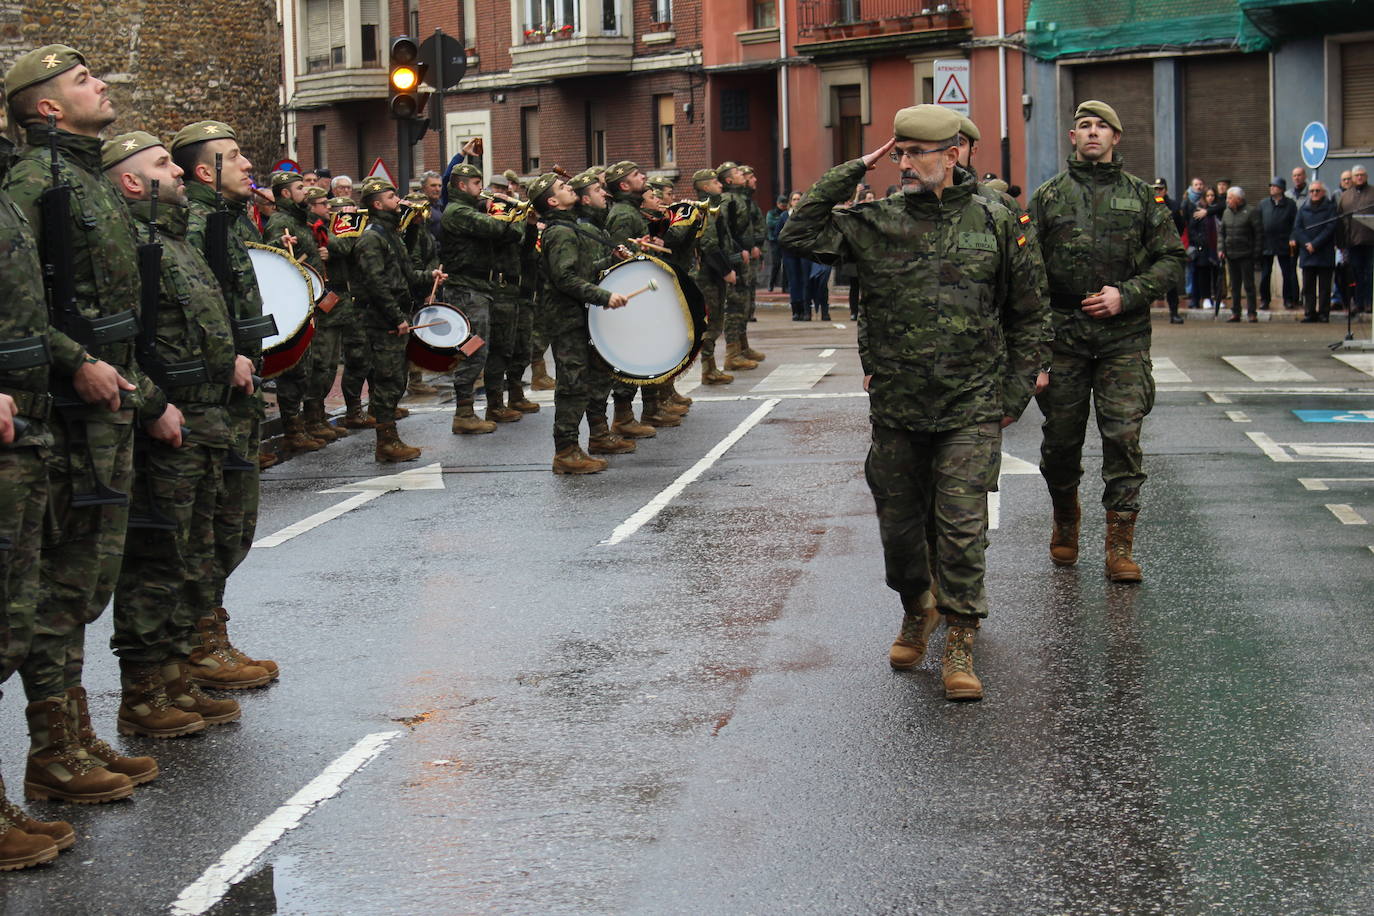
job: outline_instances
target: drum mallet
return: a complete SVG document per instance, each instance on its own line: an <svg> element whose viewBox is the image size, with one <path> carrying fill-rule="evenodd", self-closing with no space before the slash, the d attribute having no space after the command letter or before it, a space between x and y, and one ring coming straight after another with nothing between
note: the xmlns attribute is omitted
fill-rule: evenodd
<svg viewBox="0 0 1374 916"><path fill-rule="evenodd" d="M625 297L627 301L642 293L650 291L656 291L658 287L657 281L651 278L645 286L633 292L626 294Z"/></svg>
<svg viewBox="0 0 1374 916"><path fill-rule="evenodd" d="M428 298L425 300L427 304L434 303L441 281L438 276L436 276L434 282L431 292ZM440 271L442 271L442 265L440 265Z"/></svg>

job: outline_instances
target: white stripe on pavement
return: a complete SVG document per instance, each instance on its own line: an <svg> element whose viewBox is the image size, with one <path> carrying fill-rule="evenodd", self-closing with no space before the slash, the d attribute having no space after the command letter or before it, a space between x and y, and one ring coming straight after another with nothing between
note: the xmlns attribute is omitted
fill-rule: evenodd
<svg viewBox="0 0 1374 916"><path fill-rule="evenodd" d="M1316 381L1313 376L1298 368L1282 357L1276 356L1222 356L1223 360L1252 380L1258 382L1303 381Z"/></svg>
<svg viewBox="0 0 1374 916"><path fill-rule="evenodd" d="M827 362L821 363L782 363L751 389L754 392L768 392L788 390L803 390L812 388L822 378L834 368L834 363Z"/></svg>
<svg viewBox="0 0 1374 916"><path fill-rule="evenodd" d="M214 907L225 895L231 886L243 878L255 861L287 832L297 827L313 809L338 793L347 779L378 756L401 732L392 731L368 734L261 822L201 875L199 879L184 889L169 909L175 916L199 916Z"/></svg>
<svg viewBox="0 0 1374 916"><path fill-rule="evenodd" d="M1332 353L1334 358L1367 375L1374 376L1374 353Z"/></svg>
<svg viewBox="0 0 1374 916"><path fill-rule="evenodd" d="M1367 520L1364 518L1348 504L1327 504L1326 507L1343 525L1364 525L1368 524Z"/></svg>
<svg viewBox="0 0 1374 916"><path fill-rule="evenodd" d="M1164 384L1173 383L1188 383L1193 380L1185 373L1168 357L1153 357L1153 377L1156 383Z"/></svg>
<svg viewBox="0 0 1374 916"><path fill-rule="evenodd" d="M1229 404L1233 403L1232 399L1228 396L1224 394L1213 392L1208 392L1209 397L1215 404Z"/></svg>
<svg viewBox="0 0 1374 916"><path fill-rule="evenodd" d="M314 514L275 533L259 539L251 544L254 549L275 547L339 517L380 496L386 491L378 489L357 493L335 505Z"/></svg>
<svg viewBox="0 0 1374 916"><path fill-rule="evenodd" d="M834 348L829 348L821 351L818 355L821 358L828 358L833 356L836 352Z"/></svg>
<svg viewBox="0 0 1374 916"><path fill-rule="evenodd" d="M1294 459L1290 456L1270 437L1266 434L1258 432L1247 432L1246 435L1269 457L1275 462L1286 463L1291 463Z"/></svg>
<svg viewBox="0 0 1374 916"><path fill-rule="evenodd" d="M1231 410L1226 412L1228 418L1234 422L1241 423L1246 423L1251 422L1249 417L1242 411Z"/></svg>

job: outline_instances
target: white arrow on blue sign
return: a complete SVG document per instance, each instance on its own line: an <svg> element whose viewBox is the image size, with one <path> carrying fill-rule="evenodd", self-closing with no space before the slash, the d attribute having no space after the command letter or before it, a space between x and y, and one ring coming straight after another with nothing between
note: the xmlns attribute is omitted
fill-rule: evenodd
<svg viewBox="0 0 1374 916"><path fill-rule="evenodd" d="M1317 169L1323 164L1327 156L1329 141L1327 129L1323 123L1314 121L1308 124L1301 133L1300 148L1303 161L1308 168Z"/></svg>

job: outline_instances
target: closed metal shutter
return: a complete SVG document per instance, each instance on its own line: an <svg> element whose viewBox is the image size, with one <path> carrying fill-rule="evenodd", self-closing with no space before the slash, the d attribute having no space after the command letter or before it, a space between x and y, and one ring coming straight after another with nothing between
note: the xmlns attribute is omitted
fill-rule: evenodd
<svg viewBox="0 0 1374 916"><path fill-rule="evenodd" d="M1184 126L1183 143L1186 178L1200 177L1210 186L1223 177L1244 188L1248 202L1258 205L1267 195L1271 174L1270 151L1270 100L1268 55L1260 53L1188 58L1183 61Z"/></svg>
<svg viewBox="0 0 1374 916"><path fill-rule="evenodd" d="M1367 149L1374 146L1374 41L1344 43L1340 45L1342 129L1340 145L1345 148L1356 148Z"/></svg>
<svg viewBox="0 0 1374 916"><path fill-rule="evenodd" d="M1129 61L1079 65L1073 68L1074 105L1089 99L1104 101L1116 111L1123 127L1123 134L1116 151L1123 160L1126 171L1149 182L1155 178L1153 62L1148 61Z"/></svg>

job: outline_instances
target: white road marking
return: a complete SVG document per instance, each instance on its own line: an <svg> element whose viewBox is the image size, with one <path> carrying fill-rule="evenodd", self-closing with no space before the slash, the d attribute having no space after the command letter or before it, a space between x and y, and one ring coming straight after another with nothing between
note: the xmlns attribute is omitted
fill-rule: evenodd
<svg viewBox="0 0 1374 916"><path fill-rule="evenodd" d="M1168 357L1153 357L1153 378L1158 383L1188 383L1193 380L1185 373Z"/></svg>
<svg viewBox="0 0 1374 916"><path fill-rule="evenodd" d="M1231 410L1226 412L1226 414L1231 421L1238 423L1247 423L1251 422L1250 418L1242 411Z"/></svg>
<svg viewBox="0 0 1374 916"><path fill-rule="evenodd" d="M1003 452L999 474L999 489L1001 479L1008 476L1025 475L1037 475L1041 472L1037 466L1007 453ZM988 526L990 530L996 530L1000 524L1000 503L1001 495L999 491L994 491L987 494L988 502Z"/></svg>
<svg viewBox="0 0 1374 916"><path fill-rule="evenodd" d="M1333 353L1334 358L1367 375L1374 376L1374 353Z"/></svg>
<svg viewBox="0 0 1374 916"><path fill-rule="evenodd" d="M786 390L809 389L834 368L834 363L827 362L823 363L783 363L777 367L751 389L754 392L770 392Z"/></svg>
<svg viewBox="0 0 1374 916"><path fill-rule="evenodd" d="M323 802L337 795L346 780L378 756L401 731L373 733L364 737L247 834L194 882L182 891L169 910L177 916L199 916L214 907L225 895L231 886L246 876L252 864L287 832L297 827L308 814Z"/></svg>
<svg viewBox="0 0 1374 916"><path fill-rule="evenodd" d="M772 398L763 403L695 464L618 527L598 546L614 546L632 535L651 520L689 485L696 480L781 402L779 398Z"/></svg>
<svg viewBox="0 0 1374 916"><path fill-rule="evenodd" d="M1348 504L1327 504L1326 507L1343 525L1368 525L1367 519L1365 519Z"/></svg>
<svg viewBox="0 0 1374 916"><path fill-rule="evenodd" d="M1233 403L1232 399L1227 395L1215 392L1208 392L1209 397L1215 404L1229 404Z"/></svg>
<svg viewBox="0 0 1374 916"><path fill-rule="evenodd" d="M1313 376L1298 368L1282 357L1276 356L1222 356L1223 360L1255 382L1316 381Z"/></svg>
<svg viewBox="0 0 1374 916"><path fill-rule="evenodd" d="M673 380L673 383L678 393L685 395L700 387L701 383L699 374L692 374L689 379L688 373L684 373Z"/></svg>
<svg viewBox="0 0 1374 916"><path fill-rule="evenodd" d="M833 326L834 328L844 330L842 329L846 329L847 325L843 323L834 323Z"/></svg>
<svg viewBox="0 0 1374 916"><path fill-rule="evenodd" d="M1330 491L1329 483L1374 483L1374 478L1298 478L1299 482L1309 491Z"/></svg>
<svg viewBox="0 0 1374 916"><path fill-rule="evenodd" d="M341 516L377 498L385 493L397 490L413 490L444 489L441 464L437 462L423 467L410 469L397 474L383 476L357 481L321 491L325 493L351 493L355 494L342 502L316 513L277 532L257 540L251 545L254 549L275 547Z"/></svg>
<svg viewBox="0 0 1374 916"><path fill-rule="evenodd" d="M1289 463L1301 460L1315 462L1347 462L1374 463L1374 443L1277 443L1264 433L1246 432L1247 436L1275 462Z"/></svg>
<svg viewBox="0 0 1374 916"><path fill-rule="evenodd" d="M1275 462L1291 462L1295 459L1290 456L1270 437L1266 434L1257 432L1247 432L1246 435L1268 456Z"/></svg>
<svg viewBox="0 0 1374 916"><path fill-rule="evenodd" d="M829 348L823 350L819 352L818 356L822 359L832 357L836 352L834 348Z"/></svg>

